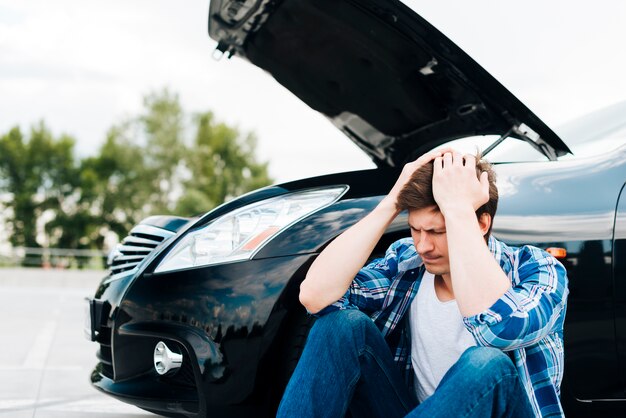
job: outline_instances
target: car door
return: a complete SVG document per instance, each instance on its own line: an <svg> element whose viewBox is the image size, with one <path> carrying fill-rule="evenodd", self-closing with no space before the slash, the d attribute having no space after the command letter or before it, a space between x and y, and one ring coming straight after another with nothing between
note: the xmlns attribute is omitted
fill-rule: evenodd
<svg viewBox="0 0 626 418"><path fill-rule="evenodd" d="M614 229L613 240L613 277L615 288L616 340L620 366L620 371L623 381L626 381L626 183L621 190L617 206Z"/></svg>
<svg viewBox="0 0 626 418"><path fill-rule="evenodd" d="M601 233L594 239L588 238L564 243L567 249L567 259L562 260L568 272L570 291L564 330L565 352L565 371L564 382L568 395L580 401L600 405L603 400L619 400L624 399L623 359L618 354L618 343L619 335L616 329L616 312L621 309L622 313L621 317L626 319L626 280L621 280L621 287L613 274L614 261L621 257L614 251L625 253L626 240L621 240L616 248L613 239L616 228L613 203L609 211L605 212L606 218L594 225L609 223L606 237ZM621 199L621 223L622 237L626 239L626 198ZM570 190L581 195L590 195L590 190L580 186L580 182ZM626 322L622 319L621 324L622 328L621 337L623 348L626 337ZM588 219L596 219L600 214L590 214ZM604 188L603 193L611 194L609 188ZM621 294L621 303L616 300L616 295Z"/></svg>

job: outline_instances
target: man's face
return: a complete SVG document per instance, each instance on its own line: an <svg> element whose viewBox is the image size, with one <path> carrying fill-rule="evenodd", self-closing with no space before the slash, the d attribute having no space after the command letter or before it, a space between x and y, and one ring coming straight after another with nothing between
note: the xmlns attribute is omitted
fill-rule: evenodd
<svg viewBox="0 0 626 418"><path fill-rule="evenodd" d="M410 210L408 220L415 247L423 260L426 270L435 275L449 275L450 271L448 248L445 220L443 216L436 206L426 208L417 210Z"/></svg>

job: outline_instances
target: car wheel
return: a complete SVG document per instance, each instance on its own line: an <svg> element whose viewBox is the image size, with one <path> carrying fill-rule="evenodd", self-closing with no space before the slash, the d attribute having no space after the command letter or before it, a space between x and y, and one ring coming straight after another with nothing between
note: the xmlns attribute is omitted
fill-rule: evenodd
<svg viewBox="0 0 626 418"><path fill-rule="evenodd" d="M307 314L304 309L296 309L290 313L284 325L283 341L280 347L277 351L277 364L278 366L274 375L274 382L269 396L271 416L275 416L277 410L285 389L297 365L305 345L310 330L316 318Z"/></svg>
<svg viewBox="0 0 626 418"><path fill-rule="evenodd" d="M288 337L285 343L285 362L282 377L283 388L286 386L294 371L300 358L307 340L309 332L316 318L305 313L298 314L299 318L296 318L293 331Z"/></svg>

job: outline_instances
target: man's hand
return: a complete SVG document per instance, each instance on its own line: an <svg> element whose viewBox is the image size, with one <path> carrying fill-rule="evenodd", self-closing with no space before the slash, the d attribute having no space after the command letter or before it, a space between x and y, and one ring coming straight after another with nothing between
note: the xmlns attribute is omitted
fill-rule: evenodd
<svg viewBox="0 0 626 418"><path fill-rule="evenodd" d="M488 217L477 220L475 211L489 200L489 189L488 174L484 172L477 178L475 157L470 155L464 156L457 152L451 152L435 159L433 177L433 195L445 219L450 267L450 276L455 297L461 314L467 318L482 312L491 306L511 288L511 282L491 253L485 241L485 235L492 220Z"/></svg>
<svg viewBox="0 0 626 418"><path fill-rule="evenodd" d="M476 173L476 158L471 155L463 155L454 151L446 152L441 156L436 157L434 162L433 183L433 195L444 217L451 211L459 209L463 211L471 210L475 211L489 200L489 185L487 172L482 172L479 180Z"/></svg>
<svg viewBox="0 0 626 418"><path fill-rule="evenodd" d="M383 203L391 205L395 208L399 194L403 188L408 182L415 171L438 157L442 156L447 152L452 152L452 149L448 148L444 148L439 150L429 152L424 154L415 160L406 164L405 165L399 177L387 196L383 199Z"/></svg>

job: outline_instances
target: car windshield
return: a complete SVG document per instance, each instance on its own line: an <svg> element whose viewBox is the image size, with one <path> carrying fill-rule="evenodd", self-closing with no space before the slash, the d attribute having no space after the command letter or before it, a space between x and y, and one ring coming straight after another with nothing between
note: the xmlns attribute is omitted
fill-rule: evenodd
<svg viewBox="0 0 626 418"><path fill-rule="evenodd" d="M573 153L559 158L564 159L587 157L610 151L626 144L626 101L624 101L576 119L560 126L554 130L567 145ZM487 157L491 162L509 162L548 161L546 157L526 142L513 138L507 138L489 153ZM462 152L474 153L478 150L483 150L497 140L498 136L491 135L458 139L436 148L451 147Z"/></svg>

